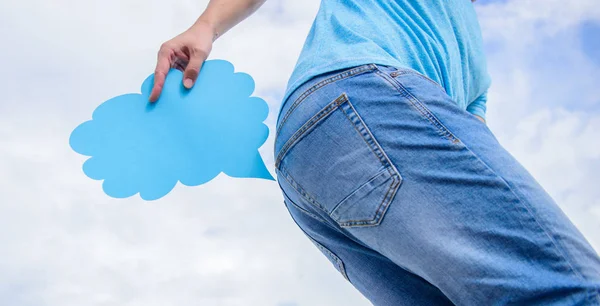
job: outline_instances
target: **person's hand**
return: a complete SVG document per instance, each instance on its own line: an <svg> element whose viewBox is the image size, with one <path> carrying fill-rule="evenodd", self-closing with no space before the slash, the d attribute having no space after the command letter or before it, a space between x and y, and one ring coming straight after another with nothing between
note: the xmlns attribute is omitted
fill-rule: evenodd
<svg viewBox="0 0 600 306"><path fill-rule="evenodd" d="M163 43L158 53L157 64L154 75L154 84L149 98L150 102L155 102L159 97L163 88L167 74L171 67L184 71L183 84L188 89L193 86L197 78L203 63L210 53L216 33L214 29L207 23L199 21L195 23L192 27L167 42Z"/></svg>
<svg viewBox="0 0 600 306"><path fill-rule="evenodd" d="M486 123L484 119L481 117L477 115L474 115L477 119L484 123Z"/></svg>

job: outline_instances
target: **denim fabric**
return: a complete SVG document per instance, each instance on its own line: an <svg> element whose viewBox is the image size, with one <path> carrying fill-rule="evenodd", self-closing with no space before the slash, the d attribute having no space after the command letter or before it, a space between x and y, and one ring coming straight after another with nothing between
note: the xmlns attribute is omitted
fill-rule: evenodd
<svg viewBox="0 0 600 306"><path fill-rule="evenodd" d="M498 141L487 126L452 100L439 85L413 70L368 64L318 76L299 87L285 102L279 115L274 149L276 172L286 206L292 218L314 244L331 262L340 275L376 305L600 305L600 258L594 249L540 185Z"/></svg>

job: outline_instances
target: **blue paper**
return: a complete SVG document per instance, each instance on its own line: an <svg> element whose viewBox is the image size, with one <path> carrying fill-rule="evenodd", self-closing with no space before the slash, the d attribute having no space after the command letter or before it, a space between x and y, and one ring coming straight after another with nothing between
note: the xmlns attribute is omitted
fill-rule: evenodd
<svg viewBox="0 0 600 306"><path fill-rule="evenodd" d="M173 69L168 73L163 91L157 103L149 103L148 99L153 83L153 75L147 78L142 85L141 94L127 94L115 97L103 103L93 112L92 119L79 125L70 135L70 145L75 152L91 157L83 164L83 171L89 177L96 180L104 180L102 187L107 195L117 198L129 197L139 193L143 200L157 200L172 190L178 181L187 186L194 186L206 183L222 172L232 177L273 179L257 150L267 139L270 130L264 123L269 111L267 103L261 98L251 96L254 90L254 80L246 73L235 73L232 63L222 60L209 60L204 63L195 85L189 90L182 86L183 72Z"/></svg>

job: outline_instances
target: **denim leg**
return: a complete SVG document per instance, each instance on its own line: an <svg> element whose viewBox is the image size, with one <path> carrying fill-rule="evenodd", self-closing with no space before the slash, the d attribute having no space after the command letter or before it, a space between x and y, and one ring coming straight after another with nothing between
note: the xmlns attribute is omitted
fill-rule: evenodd
<svg viewBox="0 0 600 306"><path fill-rule="evenodd" d="M336 223L324 218L298 195L285 179L281 178L279 182L283 192L285 204L292 219L304 233L332 264L335 269L374 305L416 306L423 305L453 305L440 290L419 276L402 268L384 256L364 245L359 241L346 235Z"/></svg>
<svg viewBox="0 0 600 306"><path fill-rule="evenodd" d="M403 248L392 241L388 244L378 244L383 253L398 258L398 262L413 262L409 266L413 267L437 285L457 304L474 306L488 300L498 304L581 305L600 305L600 259L597 253L554 201L520 163L501 146L488 127L469 113L457 107L448 96L434 84L413 73L393 74L384 68L377 74L397 90L397 94L382 99L396 105L377 111L378 107L364 106L363 117L384 149L398 166L405 179L403 189L399 192L386 217L388 222L370 233L352 229L353 233L368 241L379 241L379 235L407 234L416 240L406 246L418 247L415 252L406 253L406 257L397 255ZM429 122L429 131L416 129L422 124L406 123L407 111L415 109ZM390 133L385 130L410 131L410 135L403 132ZM433 129L444 139L432 137ZM442 270L431 269L432 265L445 268ZM362 105L356 105L359 113Z"/></svg>
<svg viewBox="0 0 600 306"><path fill-rule="evenodd" d="M329 224L331 231L310 222L303 222L290 210L300 227L340 260L352 284L364 293L375 287L387 288L388 279L366 276L372 272L363 263L377 257L364 254L377 254L383 258L376 265L394 264L399 268L391 268L400 280L414 275L436 289L453 303L459 305L600 305L600 259L589 243L539 184L498 142L487 126L456 105L440 86L413 71L380 66L365 68L344 78L329 75L305 87L306 96L291 95L293 103L284 107L285 117L275 144L277 174L282 189L294 204ZM397 290L397 300L412 287L407 287ZM427 294L439 298L430 287ZM327 84L314 91L315 84ZM374 302L379 293L370 293Z"/></svg>

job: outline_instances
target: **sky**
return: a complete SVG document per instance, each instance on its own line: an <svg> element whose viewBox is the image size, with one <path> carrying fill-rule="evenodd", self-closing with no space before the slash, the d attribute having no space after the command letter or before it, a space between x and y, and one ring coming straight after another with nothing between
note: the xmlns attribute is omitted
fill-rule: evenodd
<svg viewBox="0 0 600 306"><path fill-rule="evenodd" d="M4 71L0 76L0 200L0 300L6 305L149 305L271 305L276 306L369 305L295 225L286 210L276 181L253 179L235 179L222 174L210 183L192 188L178 185L167 197L147 203L138 197L116 200L101 193L101 182L88 179L80 168L86 158L68 148L68 135L78 124L89 119L97 104L120 94L139 91L140 83L153 71L159 44L184 31L204 9L208 1L111 0L97 1L57 0L29 0L21 1L0 1L0 62ZM563 1L553 0L478 1L477 8L493 82L488 100L488 124L501 143L534 175L596 250L600 250L600 141L596 131L600 130L600 9L596 0ZM272 150L277 108L319 3L315 0L295 1L269 0L258 12L216 41L210 59L228 59L238 70L252 75L256 84L255 94L268 102L271 112L265 122L271 134L259 152L274 175Z"/></svg>

